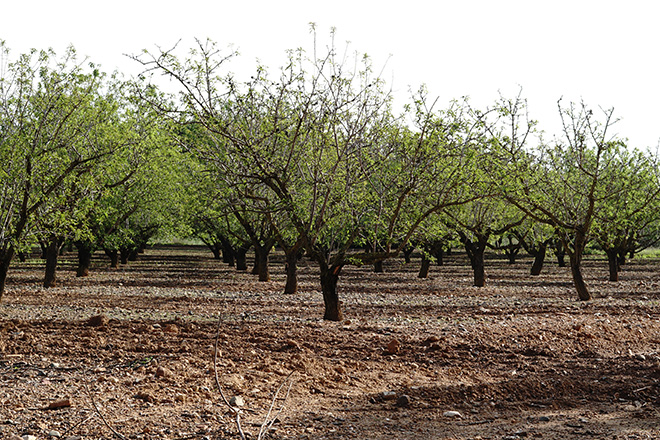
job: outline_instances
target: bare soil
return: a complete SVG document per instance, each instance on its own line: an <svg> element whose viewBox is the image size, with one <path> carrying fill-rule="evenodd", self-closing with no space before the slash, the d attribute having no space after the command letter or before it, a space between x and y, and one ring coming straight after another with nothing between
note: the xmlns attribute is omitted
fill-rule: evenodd
<svg viewBox="0 0 660 440"><path fill-rule="evenodd" d="M408 265L399 260L385 262L385 273L373 273L369 267L345 268L339 284L346 320L340 323L324 322L316 266L303 260L300 269L300 294L283 296L284 278L281 254L272 257L272 282L258 282L253 274L238 272L211 258L211 253L199 247L161 247L148 250L139 260L112 271L101 254L95 255L91 276L76 279L73 253L61 258L58 288L41 289L42 263L37 258L13 266L0 310L0 439L33 434L38 439L56 438L83 439L212 439L239 438L234 416L222 400L214 379L214 347L219 334L217 370L226 398L243 397L241 425L248 438L256 438L277 390L286 395L289 377L293 383L281 413L276 413L283 400L275 401L276 419L268 436L273 439L660 439L660 261L635 259L625 266L618 283L607 282L607 262L595 257L586 261L585 276L596 298L590 302L576 301L568 270L548 261L541 277L528 276L531 260L524 258L512 266L493 254L487 261L487 287L475 289L465 256L456 253L442 266L433 266L430 279L417 279L418 258Z"/></svg>

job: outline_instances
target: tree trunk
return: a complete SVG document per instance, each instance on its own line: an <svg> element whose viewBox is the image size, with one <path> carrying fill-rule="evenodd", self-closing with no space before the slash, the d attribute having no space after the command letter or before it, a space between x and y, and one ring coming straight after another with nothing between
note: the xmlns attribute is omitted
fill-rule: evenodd
<svg viewBox="0 0 660 440"><path fill-rule="evenodd" d="M250 246L239 246L235 251L236 270L241 271L247 271L248 269L246 256Z"/></svg>
<svg viewBox="0 0 660 440"><path fill-rule="evenodd" d="M4 293L6 280L9 268L14 252L13 247L8 247L10 248L0 252L0 300L1 302Z"/></svg>
<svg viewBox="0 0 660 440"><path fill-rule="evenodd" d="M92 255L92 247L91 243L87 242L82 242L80 241L75 243L78 250L78 266L76 276L79 277L86 277L89 275L89 271L91 263Z"/></svg>
<svg viewBox="0 0 660 440"><path fill-rule="evenodd" d="M486 247L488 241L488 237L482 236L476 236L478 237L476 242L472 242L467 236L461 236L461 240L463 243L467 254L470 260L473 271L474 279L474 287L485 287L485 264L484 255Z"/></svg>
<svg viewBox="0 0 660 440"><path fill-rule="evenodd" d="M441 246L440 248L436 249L433 255L436 260L436 264L439 266L443 266L444 264L444 252Z"/></svg>
<svg viewBox="0 0 660 440"><path fill-rule="evenodd" d="M421 266L418 274L418 278L420 278L424 279L428 277L430 269L431 264L431 260L429 259L425 253L423 253L422 256Z"/></svg>
<svg viewBox="0 0 660 440"><path fill-rule="evenodd" d="M293 294L297 293L297 268L298 252L297 248L293 249L290 249L288 253L285 254L286 260L285 266L286 274L286 282L284 290L284 294Z"/></svg>
<svg viewBox="0 0 660 440"><path fill-rule="evenodd" d="M414 250L414 246L406 246L403 250L404 261L406 264L410 264L411 262L411 256Z"/></svg>
<svg viewBox="0 0 660 440"><path fill-rule="evenodd" d="M618 253L616 249L606 249L605 251L608 259L609 273L609 281L614 282L619 281L619 272L620 270L618 257Z"/></svg>
<svg viewBox="0 0 660 440"><path fill-rule="evenodd" d="M220 243L214 242L216 243L207 243L207 246L211 251L213 253L214 259L218 260L222 259L222 246Z"/></svg>
<svg viewBox="0 0 660 440"><path fill-rule="evenodd" d="M104 249L105 254L109 257L110 261L110 267L113 268L118 268L119 258L119 254L118 250L116 250Z"/></svg>
<svg viewBox="0 0 660 440"><path fill-rule="evenodd" d="M229 240L225 239L221 239L222 251L222 256L223 262L227 264L231 267L235 267L235 251Z"/></svg>
<svg viewBox="0 0 660 440"><path fill-rule="evenodd" d="M533 264L531 268L531 275L536 276L540 275L543 267L546 254L547 246L543 244L532 252L530 252L534 258Z"/></svg>
<svg viewBox="0 0 660 440"><path fill-rule="evenodd" d="M429 270L431 269L431 261L427 255L425 254L427 253L422 253L422 264L419 268L419 273L417 274L417 278L428 278L429 274Z"/></svg>
<svg viewBox="0 0 660 440"><path fill-rule="evenodd" d="M479 287L485 287L485 268L484 253L485 249L477 249L473 256L471 258L471 264L473 269L474 277L474 286Z"/></svg>
<svg viewBox="0 0 660 440"><path fill-rule="evenodd" d="M571 265L571 269L574 285L577 291L579 300L584 301L588 301L592 299L591 295L587 288L586 284L583 278L581 271L581 259L579 256L571 255L570 257Z"/></svg>
<svg viewBox="0 0 660 440"><path fill-rule="evenodd" d="M126 248L121 248L120 251L120 263L124 265L128 263L129 259L130 249Z"/></svg>
<svg viewBox="0 0 660 440"><path fill-rule="evenodd" d="M554 251L557 261L559 267L566 267L565 256L565 251L562 244L557 245L559 246L555 246Z"/></svg>
<svg viewBox="0 0 660 440"><path fill-rule="evenodd" d="M261 282L266 282L270 281L269 267L269 255L273 245L268 243L265 245L255 245L255 263L254 268L252 273L258 275L258 280Z"/></svg>
<svg viewBox="0 0 660 440"><path fill-rule="evenodd" d="M45 273L43 285L44 288L50 288L56 286L56 272L59 253L61 244L61 240L57 238L52 238L47 244L45 250L46 263L45 268Z"/></svg>
<svg viewBox="0 0 660 440"><path fill-rule="evenodd" d="M383 261L381 260L374 262L374 273L383 273L384 271Z"/></svg>
<svg viewBox="0 0 660 440"><path fill-rule="evenodd" d="M508 260L509 265L510 264L515 264L516 262L516 258L519 252L520 248L510 247L505 249L505 254Z"/></svg>
<svg viewBox="0 0 660 440"><path fill-rule="evenodd" d="M325 307L324 320L335 321L341 321L343 318L339 299L337 291L337 284L342 266L338 266L334 265L329 267L322 265L320 278Z"/></svg>

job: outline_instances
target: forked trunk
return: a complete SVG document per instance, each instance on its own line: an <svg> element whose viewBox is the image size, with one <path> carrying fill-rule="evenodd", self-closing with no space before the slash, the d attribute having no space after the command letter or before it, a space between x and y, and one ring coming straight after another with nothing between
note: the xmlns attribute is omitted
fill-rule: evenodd
<svg viewBox="0 0 660 440"><path fill-rule="evenodd" d="M531 268L531 275L536 276L540 275L544 264L546 253L547 246L541 245L539 248L531 252L534 258L533 264Z"/></svg>
<svg viewBox="0 0 660 440"><path fill-rule="evenodd" d="M618 253L616 249L607 249L606 254L608 259L609 273L609 281L614 282L619 281L619 273L620 269L619 264Z"/></svg>
<svg viewBox="0 0 660 440"><path fill-rule="evenodd" d="M422 278L423 279L427 278L429 274L431 264L431 260L429 259L425 253L422 255L422 259L420 269L418 274L418 278Z"/></svg>
<svg viewBox="0 0 660 440"><path fill-rule="evenodd" d="M484 257L487 241L487 237L483 236L478 236L477 241L473 242L463 235L462 240L464 245L473 270L474 280L474 287L485 287L485 262Z"/></svg>
<svg viewBox="0 0 660 440"><path fill-rule="evenodd" d="M59 253L61 242L59 239L51 239L47 244L45 250L45 260L46 260L44 281L42 286L46 288L56 287L56 271Z"/></svg>
<svg viewBox="0 0 660 440"><path fill-rule="evenodd" d="M508 260L509 265L510 264L515 264L516 262L516 258L519 252L520 248L518 247L510 247L505 249L505 254Z"/></svg>
<svg viewBox="0 0 660 440"><path fill-rule="evenodd" d="M286 259L285 267L286 273L286 282L284 290L284 294L293 294L297 293L297 267L298 253L297 249L295 250L291 250L285 255Z"/></svg>
<svg viewBox="0 0 660 440"><path fill-rule="evenodd" d="M341 307L337 291L337 284L342 266L332 266L328 267L324 265L321 268L321 273L320 278L325 307L324 320L335 321L341 321L343 318Z"/></svg>
<svg viewBox="0 0 660 440"><path fill-rule="evenodd" d="M92 255L92 247L90 243L86 242L76 242L76 246L78 250L78 265L76 273L77 277L85 277L89 275L89 271L91 263Z"/></svg>

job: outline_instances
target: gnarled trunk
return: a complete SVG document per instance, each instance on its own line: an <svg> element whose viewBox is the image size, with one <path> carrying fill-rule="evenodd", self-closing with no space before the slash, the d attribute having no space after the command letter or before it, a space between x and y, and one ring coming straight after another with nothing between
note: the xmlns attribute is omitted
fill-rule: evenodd
<svg viewBox="0 0 660 440"><path fill-rule="evenodd" d="M374 262L374 267L373 269L374 273L382 273L384 272L384 268L383 261L381 260Z"/></svg>
<svg viewBox="0 0 660 440"><path fill-rule="evenodd" d="M324 320L337 321L341 321L343 318L341 307L337 291L337 284L342 266L338 265L328 266L324 264L321 267L321 271L320 278L325 307Z"/></svg>

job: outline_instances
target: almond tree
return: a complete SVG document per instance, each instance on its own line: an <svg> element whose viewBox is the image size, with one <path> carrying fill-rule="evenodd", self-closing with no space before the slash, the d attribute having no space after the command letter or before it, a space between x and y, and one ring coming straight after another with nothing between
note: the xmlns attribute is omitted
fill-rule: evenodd
<svg viewBox="0 0 660 440"><path fill-rule="evenodd" d="M457 201L464 163L470 160L468 136L456 112L444 119L430 112L418 112L421 130L409 136L390 111L390 96L381 80L373 71L369 58L339 53L333 44L321 57L315 51L310 57L302 50L290 52L288 62L277 80L271 80L265 69L261 69L248 81L242 83L229 76L221 77L218 72L224 61L212 44L200 44L192 57L182 62L170 52L137 57L148 69L163 73L181 85L182 104L174 109L156 101L155 106L182 124L194 124L205 136L185 139L186 147L208 166L209 175L233 193L232 201L268 216L275 236L287 253L287 260L293 262L301 249L318 264L325 309L324 318L330 320L343 319L336 285L343 267L348 264L369 264L397 255L394 243L405 245L425 217ZM365 225L374 225L376 220L386 230L384 245L375 252L354 252L353 247L366 233ZM374 203L383 203L383 209L374 217ZM347 62L355 59L355 68Z"/></svg>
<svg viewBox="0 0 660 440"><path fill-rule="evenodd" d="M623 145L621 150L612 166L613 170L608 179L602 186L603 193L600 197L607 197L609 203L601 209L596 212L596 219L593 226L595 239L607 256L609 271L609 281L618 281L621 260L620 256L627 253L631 237L639 236L641 231L660 220L660 214L658 210L658 197L660 190L658 175L658 164L654 157L637 150L632 150Z"/></svg>
<svg viewBox="0 0 660 440"><path fill-rule="evenodd" d="M3 292L8 269L14 254L27 244L27 235L32 230L34 217L67 184L113 153L116 145L112 143L95 143L96 137L105 131L115 109L103 103L104 75L92 64L86 65L77 60L75 50L71 47L58 59L53 51L32 51L19 57L16 61L0 64L3 69L0 73L0 155L2 166L0 173L0 298ZM3 60L9 57L9 50L2 44L0 49Z"/></svg>
<svg viewBox="0 0 660 440"><path fill-rule="evenodd" d="M608 185L621 177L618 171L625 150L623 142L610 132L615 121L613 109L601 109L598 117L585 103L564 105L559 101L558 106L562 124L562 133L549 143L540 140L537 146L529 146L534 133L534 123L528 119L524 100L519 97L512 100L502 99L491 113L482 118L496 142L490 170L499 186L499 192L505 199L516 206L533 219L551 226L555 231L569 259L573 281L580 300L588 300L592 298L582 275L582 261L586 245L593 237L595 221L613 204L618 194L607 192ZM497 116L494 121L487 116Z"/></svg>

